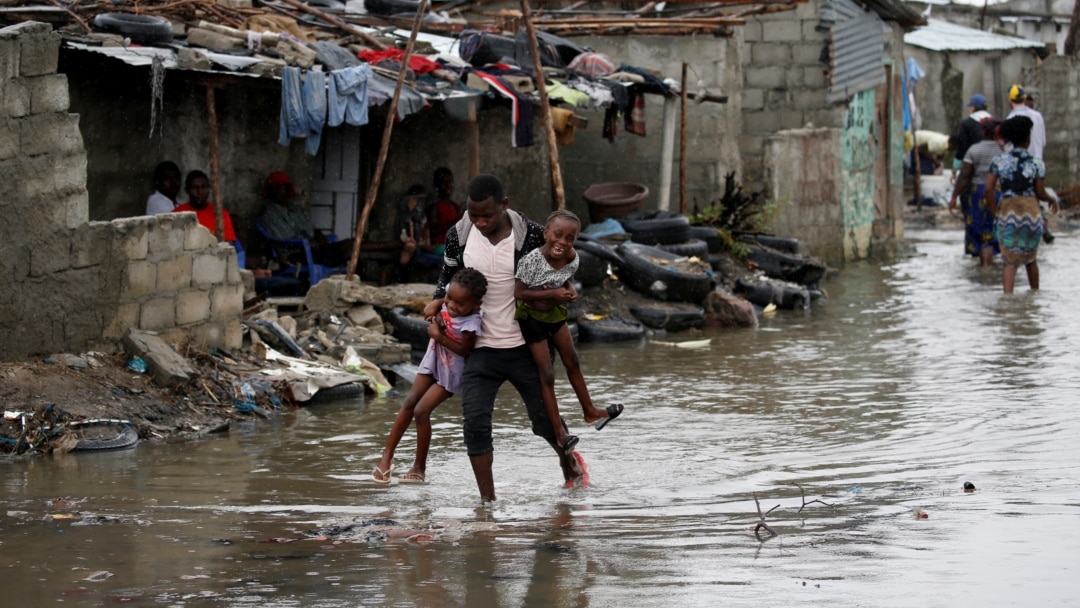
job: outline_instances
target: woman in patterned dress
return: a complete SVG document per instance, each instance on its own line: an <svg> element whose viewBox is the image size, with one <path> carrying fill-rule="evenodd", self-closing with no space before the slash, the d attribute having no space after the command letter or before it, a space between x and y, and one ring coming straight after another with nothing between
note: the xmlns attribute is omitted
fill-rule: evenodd
<svg viewBox="0 0 1080 608"><path fill-rule="evenodd" d="M979 122L983 139L968 148L963 158L960 172L948 206L950 213L956 210L958 199L962 202L962 210L965 226L965 254L979 258L981 266L992 266L994 258L1000 251L994 232L994 217L986 200L986 180L992 160L1004 151L1004 142L1000 137L1001 120L992 116L987 116Z"/></svg>
<svg viewBox="0 0 1080 608"><path fill-rule="evenodd" d="M1027 150L1033 124L1027 116L1016 116L1005 121L1001 128L1002 137L1013 145L1012 150L995 157L991 163L985 189L989 194L999 185L1002 191L999 204L992 195L986 197L995 218L995 232L1004 262L1003 275L1003 289L1006 294L1012 294L1018 267L1024 265L1031 290L1039 289L1039 273L1036 257L1038 246L1044 230L1044 222L1038 200L1050 202L1051 211L1057 213L1057 202L1044 189L1045 166L1042 160L1033 157Z"/></svg>

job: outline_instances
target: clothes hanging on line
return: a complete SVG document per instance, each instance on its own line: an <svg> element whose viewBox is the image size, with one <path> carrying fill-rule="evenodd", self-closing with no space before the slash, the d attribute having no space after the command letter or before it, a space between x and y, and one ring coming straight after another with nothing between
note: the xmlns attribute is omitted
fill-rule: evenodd
<svg viewBox="0 0 1080 608"><path fill-rule="evenodd" d="M299 68L289 66L283 69L281 103L279 144L287 146L292 138L305 138L305 152L310 155L317 154L321 139L322 129L326 122L327 112L326 81L325 74L321 72L309 72L302 74Z"/></svg>

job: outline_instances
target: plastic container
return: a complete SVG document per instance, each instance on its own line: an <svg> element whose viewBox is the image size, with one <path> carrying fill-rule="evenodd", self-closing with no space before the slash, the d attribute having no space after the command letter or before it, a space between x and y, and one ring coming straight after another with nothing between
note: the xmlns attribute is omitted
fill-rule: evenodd
<svg viewBox="0 0 1080 608"><path fill-rule="evenodd" d="M618 217L634 211L643 210L644 202L649 194L649 190L645 185L629 182L609 182L590 185L582 195L588 206L590 222L597 223L609 218Z"/></svg>

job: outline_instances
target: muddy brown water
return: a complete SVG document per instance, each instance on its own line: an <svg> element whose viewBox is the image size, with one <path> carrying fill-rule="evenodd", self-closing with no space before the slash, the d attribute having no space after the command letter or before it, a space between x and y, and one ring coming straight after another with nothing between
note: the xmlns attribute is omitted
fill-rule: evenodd
<svg viewBox="0 0 1080 608"><path fill-rule="evenodd" d="M192 443L137 446L136 450L0 461L0 582L4 605L343 606L928 606L1071 605L1080 590L1080 360L1075 347L1080 331L1080 282L1075 280L1080 238L1065 233L1040 252L1044 290L1002 296L999 268L985 273L963 258L957 230L909 233L919 255L883 267L857 263L824 285L830 297L807 312L784 312L764 319L758 331L713 331L709 349L691 350L657 344L581 347L594 397L627 403L627 413L599 434L570 417L591 468L592 487L564 490L551 451L527 431L517 402L507 392L496 413L496 505L480 507L460 438L458 402L450 401L437 412L428 485L377 486L368 480L400 397L331 403ZM433 533L435 541L418 544L360 533L303 541L308 531L374 518L388 518ZM777 536L756 538L756 496ZM410 435L399 450L398 471L406 469L414 444ZM568 384L560 377L565 412L576 413Z"/></svg>

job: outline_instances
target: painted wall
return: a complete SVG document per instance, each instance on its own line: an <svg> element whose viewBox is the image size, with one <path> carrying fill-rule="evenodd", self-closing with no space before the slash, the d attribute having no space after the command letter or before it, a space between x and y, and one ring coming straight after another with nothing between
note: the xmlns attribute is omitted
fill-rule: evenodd
<svg viewBox="0 0 1080 608"><path fill-rule="evenodd" d="M877 151L874 135L875 91L871 89L856 94L848 104L844 126L840 133L841 175L841 190L840 199L844 260L868 258L873 223L875 218L874 199L875 184L874 167Z"/></svg>

